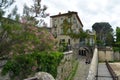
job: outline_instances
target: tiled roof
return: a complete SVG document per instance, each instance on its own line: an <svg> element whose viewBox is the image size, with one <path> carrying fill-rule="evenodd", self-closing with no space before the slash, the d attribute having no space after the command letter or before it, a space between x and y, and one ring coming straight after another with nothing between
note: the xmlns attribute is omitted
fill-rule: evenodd
<svg viewBox="0 0 120 80"><path fill-rule="evenodd" d="M70 12L72 11L68 11L68 13L64 13L62 14L60 13L57 15L50 16L50 18L60 17L63 16L67 16L72 14L76 14L76 16L78 20L82 26L83 28L83 25L77 13L78 12L72 12L74 11Z"/></svg>

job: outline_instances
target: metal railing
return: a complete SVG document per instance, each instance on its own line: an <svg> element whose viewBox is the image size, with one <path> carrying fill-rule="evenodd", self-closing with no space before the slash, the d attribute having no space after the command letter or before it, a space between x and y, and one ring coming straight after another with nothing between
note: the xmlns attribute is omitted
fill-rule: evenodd
<svg viewBox="0 0 120 80"><path fill-rule="evenodd" d="M105 61L107 67L113 79L114 80L118 80L118 77L113 70L109 64L108 61Z"/></svg>

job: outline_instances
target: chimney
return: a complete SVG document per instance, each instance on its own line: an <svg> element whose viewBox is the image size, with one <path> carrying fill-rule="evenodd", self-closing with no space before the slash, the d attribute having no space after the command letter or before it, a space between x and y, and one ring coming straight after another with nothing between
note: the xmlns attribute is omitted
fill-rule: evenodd
<svg viewBox="0 0 120 80"><path fill-rule="evenodd" d="M69 14L71 11L68 11Z"/></svg>
<svg viewBox="0 0 120 80"><path fill-rule="evenodd" d="M61 15L61 12L59 12L59 15Z"/></svg>

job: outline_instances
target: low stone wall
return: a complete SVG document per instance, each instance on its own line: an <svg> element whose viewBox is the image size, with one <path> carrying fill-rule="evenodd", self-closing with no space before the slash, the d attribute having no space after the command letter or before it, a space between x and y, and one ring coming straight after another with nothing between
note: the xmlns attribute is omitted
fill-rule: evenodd
<svg viewBox="0 0 120 80"><path fill-rule="evenodd" d="M74 65L72 65L73 63L73 51L68 51L70 52L65 52L64 55L64 57L61 62L59 66L58 65L58 70L56 79L54 80L65 80L70 74Z"/></svg>
<svg viewBox="0 0 120 80"><path fill-rule="evenodd" d="M99 57L99 61L107 61L105 60L109 61L113 61L114 59L114 54L113 56L114 52L111 50L99 50L98 53Z"/></svg>
<svg viewBox="0 0 120 80"><path fill-rule="evenodd" d="M118 52L114 52L113 56L114 54L114 60L116 61L120 61L120 53Z"/></svg>
<svg viewBox="0 0 120 80"><path fill-rule="evenodd" d="M88 75L87 80L96 80L97 71L98 63L98 52L97 48L95 48L93 56L90 67Z"/></svg>

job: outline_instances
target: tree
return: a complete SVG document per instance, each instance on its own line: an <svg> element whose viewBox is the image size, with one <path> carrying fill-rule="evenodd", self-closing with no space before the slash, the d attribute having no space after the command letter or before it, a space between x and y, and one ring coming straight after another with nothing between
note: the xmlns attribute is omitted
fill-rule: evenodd
<svg viewBox="0 0 120 80"><path fill-rule="evenodd" d="M112 32L108 32L110 33L107 33L106 40L105 44L106 42L106 46L113 46L114 42L114 36Z"/></svg>
<svg viewBox="0 0 120 80"><path fill-rule="evenodd" d="M0 3L0 20L1 18L5 12L4 9L10 6L14 3L14 0L1 0Z"/></svg>
<svg viewBox="0 0 120 80"><path fill-rule="evenodd" d="M92 26L93 30L95 30L96 31L96 40L97 40L97 43L98 45L106 45L106 42L107 42L107 45L112 46L110 45L112 40L113 41L113 35L112 32L113 32L113 30L110 24L106 22L95 23L95 24L93 24L93 26ZM111 38L108 38L108 35L109 35L109 37L111 36ZM111 40L108 40L108 39L111 39ZM108 41L110 41L109 43Z"/></svg>
<svg viewBox="0 0 120 80"><path fill-rule="evenodd" d="M0 55L3 55L11 53L11 54L16 53L14 54L28 53L32 51L44 51L53 50L54 48L55 43L53 42L55 41L52 35L46 30L44 30L40 28L33 26L35 25L37 20L35 18L40 16L43 17L45 13L43 12L48 8L44 6L44 7L45 8L41 9L40 1L42 0L35 0L34 3L34 5L30 8L26 6L24 9L26 9L22 12L24 12L24 18L28 18L26 19L22 19L21 22L18 22L19 18L19 15L17 15L16 16L17 12L17 6L15 6L11 13L8 16L10 17L6 18L2 17L2 19L0 18L1 19L0 22L1 22L0 29ZM6 5L5 4L4 0L1 0L4 2L0 3L3 5L4 4L5 6L1 6L3 7L7 7L8 5L7 1L5 0L6 1ZM17 18L13 20L11 18ZM50 41L50 43L47 42ZM15 17L14 15L15 15L16 15ZM39 9L36 9L37 8ZM33 13L35 14L32 14ZM39 15L40 14L42 15Z"/></svg>
<svg viewBox="0 0 120 80"><path fill-rule="evenodd" d="M119 51L120 53L120 27L117 27L116 30L116 39L114 47L114 51Z"/></svg>
<svg viewBox="0 0 120 80"><path fill-rule="evenodd" d="M117 27L116 30L116 42L120 42L120 27Z"/></svg>
<svg viewBox="0 0 120 80"><path fill-rule="evenodd" d="M23 14L22 18L26 20L27 20L27 24L33 25L36 26L34 25L41 26L42 24L45 25L46 24L42 18L45 18L50 15L44 12L47 10L47 6L45 5L44 4L42 9L41 0L33 0L33 4L34 3L31 7L28 7L25 3L24 5ZM38 20L38 18L39 18L39 19Z"/></svg>
<svg viewBox="0 0 120 80"><path fill-rule="evenodd" d="M28 25L27 25L20 23L17 22L10 19L11 20L9 21L8 21L9 19L4 19L3 22L7 22L8 23L2 24L2 26L0 28L0 55L3 56L1 55L6 55L11 54L11 55L15 54L19 54L30 53L36 51L40 52L43 51L49 51L47 52L55 50L55 40L51 33L46 30L41 28Z"/></svg>

